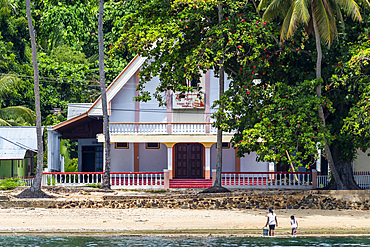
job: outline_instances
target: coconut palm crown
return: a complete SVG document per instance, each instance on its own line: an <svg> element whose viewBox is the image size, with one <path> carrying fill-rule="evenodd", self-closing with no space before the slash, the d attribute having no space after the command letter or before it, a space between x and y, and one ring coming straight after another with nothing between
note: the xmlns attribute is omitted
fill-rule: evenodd
<svg viewBox="0 0 370 247"><path fill-rule="evenodd" d="M355 20L362 22L359 5L353 0L261 0L258 7L259 10L266 8L263 15L263 20L271 20L280 17L284 18L281 30L281 40L290 39L300 24L304 24L307 30L312 30L313 18L315 18L319 34L321 41L329 45L337 38L338 33L336 23L338 21L343 24L343 18L341 10L345 13L349 15ZM359 0L366 5L370 6L369 0Z"/></svg>

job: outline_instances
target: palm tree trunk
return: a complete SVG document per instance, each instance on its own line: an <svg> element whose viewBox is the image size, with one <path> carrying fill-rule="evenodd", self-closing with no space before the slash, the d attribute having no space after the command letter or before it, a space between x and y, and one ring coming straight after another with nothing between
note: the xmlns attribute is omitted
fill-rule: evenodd
<svg viewBox="0 0 370 247"><path fill-rule="evenodd" d="M101 91L101 97L103 116L103 131L105 139L105 149L104 147L105 155L105 164L104 177L103 182L100 189L110 189L110 163L111 159L110 148L111 147L110 140L108 112L107 107L106 88L105 83L104 60L104 51L103 28L103 22L104 4L104 0L99 0L99 7L98 30L99 52L99 71Z"/></svg>
<svg viewBox="0 0 370 247"><path fill-rule="evenodd" d="M35 38L35 34L32 22L30 0L26 0L26 11L31 42L32 56L33 67L34 75L34 87L35 101L36 123L37 145L37 161L36 172L34 180L32 185L30 189L32 191L41 191L41 185L43 169L43 141L42 136L41 115L40 104L39 81L39 75L37 59L37 51Z"/></svg>
<svg viewBox="0 0 370 247"><path fill-rule="evenodd" d="M222 183L222 131L220 127L217 130L217 151L216 172L216 177L215 182L213 186L216 187L221 187ZM220 64L219 77L219 100L220 100L224 92L224 64L223 66L224 61L222 60ZM222 7L223 9L222 4L218 3L218 17L219 23L221 23L223 18ZM220 103L219 107L219 111L221 115L224 110L224 108L222 103ZM221 40L223 37L223 35L221 35Z"/></svg>
<svg viewBox="0 0 370 247"><path fill-rule="evenodd" d="M316 42L317 55L316 72L316 78L321 80L322 76L321 72L322 62L322 54L321 41L319 32L317 24L314 10L313 9L312 14L313 24ZM330 147L328 146L326 138L324 141L325 143L324 148L326 159L327 157L328 164L332 173L334 180L336 184L336 188L340 190L345 189L342 181L336 169ZM323 110L323 108L320 104L319 111L319 116L322 121L323 128L327 127L326 126L326 122L325 117ZM317 96L321 98L322 92L322 87L321 83L317 86L316 90Z"/></svg>
<svg viewBox="0 0 370 247"><path fill-rule="evenodd" d="M222 185L222 131L220 127L217 130L217 153L216 172L216 177L215 182L213 186L217 187L221 187ZM220 73L219 82L219 98L220 100L224 92L224 66L222 65L219 72ZM220 108L219 110L221 114L224 110L224 107L222 103L220 103Z"/></svg>

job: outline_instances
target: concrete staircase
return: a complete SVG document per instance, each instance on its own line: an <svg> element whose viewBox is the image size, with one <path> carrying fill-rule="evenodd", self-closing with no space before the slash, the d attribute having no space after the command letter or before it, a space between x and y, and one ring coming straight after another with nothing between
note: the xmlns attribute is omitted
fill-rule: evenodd
<svg viewBox="0 0 370 247"><path fill-rule="evenodd" d="M212 187L212 179L170 179L169 182L169 187L172 188L207 188Z"/></svg>

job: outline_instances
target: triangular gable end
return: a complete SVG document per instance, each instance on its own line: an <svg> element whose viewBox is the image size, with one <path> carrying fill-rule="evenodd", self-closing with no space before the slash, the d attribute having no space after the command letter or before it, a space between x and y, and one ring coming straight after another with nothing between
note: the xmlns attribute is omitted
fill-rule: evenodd
<svg viewBox="0 0 370 247"><path fill-rule="evenodd" d="M130 62L125 68L116 78L110 85L106 90L107 94L107 100L108 106L109 108L109 103L114 97L130 79L140 68L147 59L146 57L142 57L138 55L130 61ZM103 114L102 112L101 95L94 103L91 108L87 112L89 116L102 116Z"/></svg>

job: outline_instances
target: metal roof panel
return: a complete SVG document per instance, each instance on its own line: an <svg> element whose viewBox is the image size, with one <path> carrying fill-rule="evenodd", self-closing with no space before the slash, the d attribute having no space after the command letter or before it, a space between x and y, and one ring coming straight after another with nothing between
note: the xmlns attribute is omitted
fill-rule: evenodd
<svg viewBox="0 0 370 247"><path fill-rule="evenodd" d="M0 127L0 159L23 159L27 150L30 150L36 152L37 146L36 127Z"/></svg>

